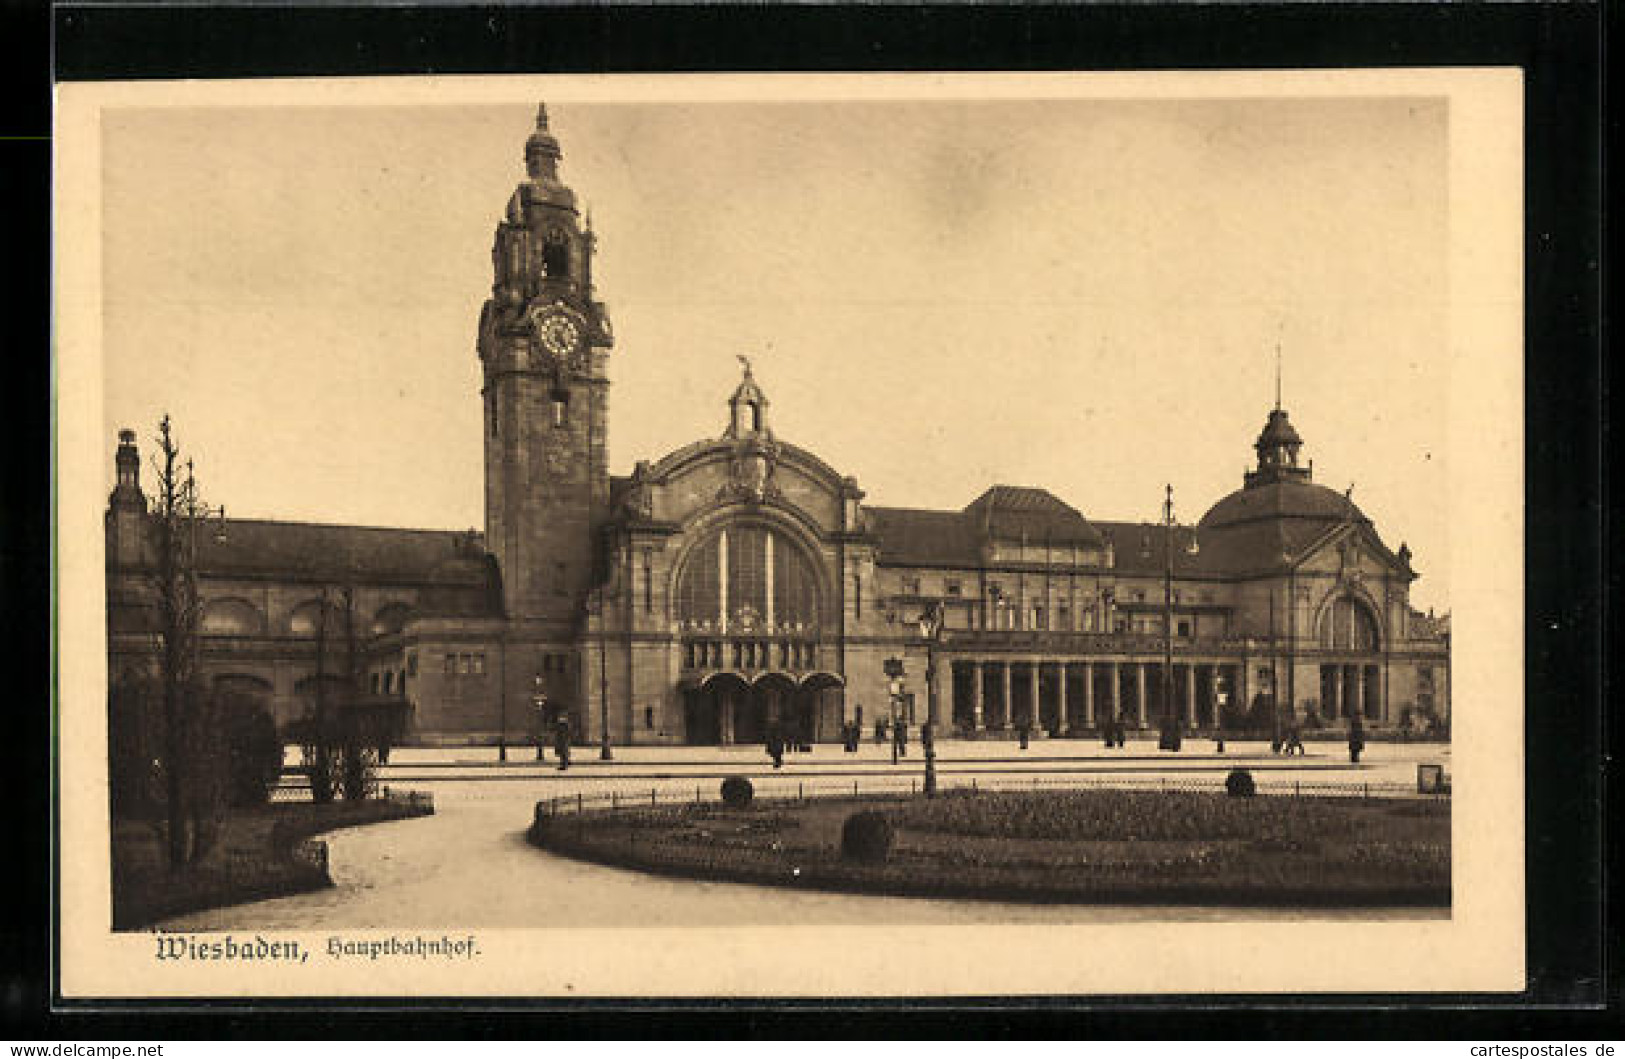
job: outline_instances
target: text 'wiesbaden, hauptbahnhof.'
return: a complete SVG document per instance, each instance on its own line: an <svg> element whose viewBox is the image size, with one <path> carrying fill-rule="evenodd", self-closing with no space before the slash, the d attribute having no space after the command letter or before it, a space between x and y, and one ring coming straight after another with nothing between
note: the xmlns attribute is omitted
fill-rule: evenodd
<svg viewBox="0 0 1625 1059"><path fill-rule="evenodd" d="M1110 723L1148 729L1173 716L1190 733L1268 714L1272 724L1395 726L1413 717L1449 718L1449 626L1410 607L1410 551L1390 549L1348 495L1316 484L1285 410L1271 409L1255 442L1256 467L1193 526L1091 520L1043 488L993 485L958 511L872 506L855 479L773 433L768 398L746 362L738 388L717 408L721 431L615 477L606 466L612 329L593 287L594 234L558 173L560 150L542 111L525 146L526 173L496 226L493 291L478 320L485 461L485 533L229 519L198 538L203 670L216 684L264 701L283 725L306 714L333 668L319 657L340 588L359 637L364 698L399 703L410 741L433 744L526 741L561 714L580 741L628 744L756 742L775 726L793 741L835 741L849 722L871 725L894 710L888 659L903 661L902 709L946 739L1030 729L1035 736L1091 735ZM111 680L150 670L159 649L143 574L153 551L134 432L120 431L106 530Z"/></svg>

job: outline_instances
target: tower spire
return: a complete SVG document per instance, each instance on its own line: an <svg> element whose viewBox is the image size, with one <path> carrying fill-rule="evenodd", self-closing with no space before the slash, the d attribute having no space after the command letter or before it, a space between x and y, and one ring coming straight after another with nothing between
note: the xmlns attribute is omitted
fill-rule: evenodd
<svg viewBox="0 0 1625 1059"><path fill-rule="evenodd" d="M1275 396L1274 410L1280 411L1282 407L1282 387L1281 383L1282 373L1282 360L1281 345L1277 341L1276 346Z"/></svg>

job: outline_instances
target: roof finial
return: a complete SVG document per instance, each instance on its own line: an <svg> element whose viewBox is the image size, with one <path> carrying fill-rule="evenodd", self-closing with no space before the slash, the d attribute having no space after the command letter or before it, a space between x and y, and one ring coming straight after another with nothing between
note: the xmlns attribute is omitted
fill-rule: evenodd
<svg viewBox="0 0 1625 1059"><path fill-rule="evenodd" d="M743 354L735 354L743 367L744 375L746 379L752 379L752 370L749 358Z"/></svg>
<svg viewBox="0 0 1625 1059"><path fill-rule="evenodd" d="M546 107L545 103L539 103L536 116L536 127L538 131L548 131L548 120Z"/></svg>

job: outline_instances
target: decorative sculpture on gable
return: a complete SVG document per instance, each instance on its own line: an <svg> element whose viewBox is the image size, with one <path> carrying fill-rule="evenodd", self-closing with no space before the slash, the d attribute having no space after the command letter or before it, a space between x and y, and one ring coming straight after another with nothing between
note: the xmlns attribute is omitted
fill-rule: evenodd
<svg viewBox="0 0 1625 1059"><path fill-rule="evenodd" d="M756 505L778 497L780 493L773 480L780 454L779 445L771 439L758 436L736 442L730 461L730 479L721 491L719 499L733 499Z"/></svg>

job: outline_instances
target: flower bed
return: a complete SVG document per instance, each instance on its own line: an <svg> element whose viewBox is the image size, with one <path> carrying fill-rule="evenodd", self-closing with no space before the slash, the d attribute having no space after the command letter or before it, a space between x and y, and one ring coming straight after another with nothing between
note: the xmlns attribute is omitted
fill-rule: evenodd
<svg viewBox="0 0 1625 1059"><path fill-rule="evenodd" d="M398 800L336 801L325 805L280 803L234 812L225 817L217 844L199 863L178 871L169 870L159 828L150 822L117 821L112 831L112 866L113 930L141 929L156 921L184 913L305 892L333 885L326 871L295 853L298 843L316 834L341 828L429 815L433 812L431 805Z"/></svg>
<svg viewBox="0 0 1625 1059"><path fill-rule="evenodd" d="M1449 803L1321 798L1229 798L1224 792L1105 791L952 795L931 799L873 797L828 799L731 809L715 806L684 806L549 816L533 831L532 841L546 849L603 863L693 877L880 893L1038 901L1287 905L1448 905L1450 885ZM883 812L897 833L892 853L883 863L865 864L840 857L842 822L862 809Z"/></svg>

